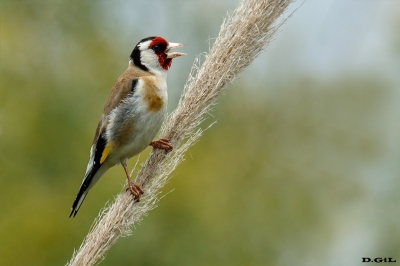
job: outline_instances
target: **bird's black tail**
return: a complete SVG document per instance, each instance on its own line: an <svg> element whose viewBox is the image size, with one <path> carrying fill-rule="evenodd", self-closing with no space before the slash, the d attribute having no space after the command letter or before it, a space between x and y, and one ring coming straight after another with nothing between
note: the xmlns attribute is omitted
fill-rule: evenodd
<svg viewBox="0 0 400 266"><path fill-rule="evenodd" d="M70 215L69 216L70 218L73 214L73 217L75 217L88 192L89 191L84 191L81 187L75 200L72 206Z"/></svg>
<svg viewBox="0 0 400 266"><path fill-rule="evenodd" d="M89 190L98 180L105 171L104 166L99 173L99 169L101 168L102 164L101 160L102 154L106 145L106 140L103 133L99 138L97 142L92 146L91 156L87 170L79 191L73 204L71 210L70 217L73 215L75 217Z"/></svg>
<svg viewBox="0 0 400 266"><path fill-rule="evenodd" d="M89 188L89 186L92 180L95 173L92 174L92 170L88 175L86 175L82 184L77 195L71 208L71 212L69 217L71 217L73 214L73 217L75 217L88 192ZM96 169L96 173L97 171L99 169Z"/></svg>
<svg viewBox="0 0 400 266"><path fill-rule="evenodd" d="M75 217L80 207L89 191L89 190L99 179L104 173L105 172L107 168L106 168L101 164L94 162L90 168L88 170L82 183L71 209L70 218L73 214L73 217Z"/></svg>

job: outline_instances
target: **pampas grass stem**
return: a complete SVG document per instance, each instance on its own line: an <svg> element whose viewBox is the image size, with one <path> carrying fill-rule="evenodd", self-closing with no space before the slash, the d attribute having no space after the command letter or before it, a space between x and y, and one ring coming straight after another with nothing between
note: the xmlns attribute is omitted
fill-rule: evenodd
<svg viewBox="0 0 400 266"><path fill-rule="evenodd" d="M202 136L203 130L198 127L211 109L217 98L245 67L249 65L273 38L279 28L293 13L281 19L282 15L292 0L242 0L234 11L226 17L221 27L220 32L208 55L204 54L197 57L177 107L166 119L160 133L160 137L169 139L174 147L173 151L167 154L161 150L153 150L137 175L135 182L143 187L144 192L139 203L135 202L129 192L123 192L117 195L114 202L100 212L88 234L81 245L67 265L72 266L82 265L89 266L98 263L104 258L105 254L118 239L119 237L131 234L133 226L143 218L148 212L156 207L160 197L160 190L166 183L171 173L183 159L185 152Z"/></svg>

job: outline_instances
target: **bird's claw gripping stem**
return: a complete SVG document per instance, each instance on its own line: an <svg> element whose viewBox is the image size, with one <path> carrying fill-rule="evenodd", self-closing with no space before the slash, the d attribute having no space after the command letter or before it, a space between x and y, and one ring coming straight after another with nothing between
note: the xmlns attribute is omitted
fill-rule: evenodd
<svg viewBox="0 0 400 266"><path fill-rule="evenodd" d="M137 202L140 202L140 195L144 193L144 192L141 187L133 182L132 180L128 179L128 188L125 190L127 191L129 190L134 197Z"/></svg>
<svg viewBox="0 0 400 266"><path fill-rule="evenodd" d="M154 141L152 141L149 145L153 147L155 149L163 149L168 152L172 150L173 148L173 147L170 143L168 139L162 138L161 139Z"/></svg>

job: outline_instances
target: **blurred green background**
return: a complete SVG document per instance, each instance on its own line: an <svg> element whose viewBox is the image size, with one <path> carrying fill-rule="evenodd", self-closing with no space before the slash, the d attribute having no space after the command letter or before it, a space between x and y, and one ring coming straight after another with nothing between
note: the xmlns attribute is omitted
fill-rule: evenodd
<svg viewBox="0 0 400 266"><path fill-rule="evenodd" d="M362 257L393 257L400 263L400 122L400 25L398 1L324 1L308 0L290 19L264 53L242 73L219 102L206 122L218 121L187 154L186 161L179 166L163 193L171 191L137 228L132 236L121 239L108 253L101 265L360 265ZM118 77L126 68L130 52L141 38L156 35L187 44L181 51L190 55L175 60L168 77L171 111L175 107L196 54L207 51L227 11L235 8L237 1L21 1L0 1L0 265L64 265L79 246L100 209L119 192L125 179L121 166L110 170L90 193L75 219L68 219L70 208L84 175L93 134L109 91ZM147 157L148 149L140 157L141 162ZM135 158L128 164L133 168Z"/></svg>

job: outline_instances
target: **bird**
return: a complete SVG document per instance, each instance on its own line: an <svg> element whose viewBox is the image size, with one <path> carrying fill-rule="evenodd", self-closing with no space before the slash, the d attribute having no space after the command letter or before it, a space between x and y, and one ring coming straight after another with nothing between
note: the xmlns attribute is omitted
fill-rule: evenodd
<svg viewBox="0 0 400 266"><path fill-rule="evenodd" d="M128 160L141 152L149 145L156 149L162 149L168 152L173 149L168 139L153 140L160 128L166 114L168 97L166 80L167 72L171 65L174 58L186 55L185 53L175 52L170 52L171 49L182 47L184 44L168 42L165 38L158 36L152 36L140 40L129 56L128 68L117 80L110 93L97 127L90 151L90 157L82 183L71 208L70 216L75 217L89 191L108 169L116 165L121 164L124 170L128 183L128 189L136 201L140 201L140 195L143 194L143 189L132 181L127 166Z"/></svg>

